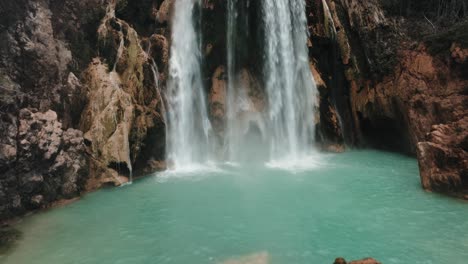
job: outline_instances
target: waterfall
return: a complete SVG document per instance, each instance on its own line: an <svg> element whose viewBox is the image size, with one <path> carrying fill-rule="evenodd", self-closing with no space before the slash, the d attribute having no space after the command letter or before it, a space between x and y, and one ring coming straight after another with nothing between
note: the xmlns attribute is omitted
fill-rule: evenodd
<svg viewBox="0 0 468 264"><path fill-rule="evenodd" d="M201 8L199 0L177 0L174 4L174 13L172 17L172 39L167 92L168 106L167 157L172 168L177 169L191 166L191 164L203 162L209 160L210 146L210 137L211 125L208 117L201 74L201 41L196 29L196 20L194 14L197 8Z"/></svg>
<svg viewBox="0 0 468 264"><path fill-rule="evenodd" d="M264 51L263 56L265 100L267 104L266 109L256 109L253 103L248 91L241 80L242 69L246 67L245 58L236 53L242 50L245 40L249 38L249 32L247 11L250 7L250 2L241 0L227 0L227 84L225 150L229 161L236 161L241 157L246 157L252 149L258 156L258 150L267 147L266 154L271 161L287 160L293 163L304 158L311 152L315 134L315 113L317 106L317 89L309 66L307 24L304 0L261 0L261 11L263 30ZM252 126L258 128L262 138L250 139L249 130ZM258 61L262 59L261 55L254 52L248 56L257 56Z"/></svg>
<svg viewBox="0 0 468 264"><path fill-rule="evenodd" d="M300 159L313 149L312 144L315 137L315 113L317 106L317 89L309 67L307 40L307 21L305 13L305 0L263 0L262 6L263 22L265 26L265 41L264 74L268 103L268 113L270 148L270 155L272 160L285 159L295 161Z"/></svg>
<svg viewBox="0 0 468 264"><path fill-rule="evenodd" d="M250 1L236 0L227 0L226 58L226 120L224 138L224 159L228 161L237 161L264 156L272 161L285 160L295 162L302 159L312 151L315 133L315 113L317 106L317 90L310 70L307 43L307 22L305 12L305 0L264 0L256 6L261 7L259 28L263 29L264 53L246 53L245 44L250 37L249 17ZM201 73L201 43L196 16L201 0L176 0L174 4L174 12L172 20L172 38L167 95L168 102L167 129L167 157L170 168L178 169L209 161L214 154L211 138L211 125L207 113L206 100ZM252 96L252 73L256 72L246 61L248 56L257 56L257 60L263 60L263 82L264 98L265 104L260 104ZM259 149L265 149L265 154L260 154Z"/></svg>

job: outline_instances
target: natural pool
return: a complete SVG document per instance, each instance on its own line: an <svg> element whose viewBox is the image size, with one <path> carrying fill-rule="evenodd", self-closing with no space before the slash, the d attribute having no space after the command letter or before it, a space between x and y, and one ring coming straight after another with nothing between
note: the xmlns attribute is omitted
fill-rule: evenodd
<svg viewBox="0 0 468 264"><path fill-rule="evenodd" d="M0 256L0 262L8 264L123 263L192 264L221 263L229 258L263 252L273 264L319 264L332 263L335 257L342 256L349 260L371 256L387 264L466 264L468 259L468 203L424 192L420 186L416 159L375 151L354 151L343 154L318 156L308 163L310 167L303 170L287 170L273 166L247 165L237 167L225 165L211 170L194 172L168 173L142 179L129 186L104 190L87 195L77 203L28 217L17 227L25 233L17 247L6 256Z"/></svg>

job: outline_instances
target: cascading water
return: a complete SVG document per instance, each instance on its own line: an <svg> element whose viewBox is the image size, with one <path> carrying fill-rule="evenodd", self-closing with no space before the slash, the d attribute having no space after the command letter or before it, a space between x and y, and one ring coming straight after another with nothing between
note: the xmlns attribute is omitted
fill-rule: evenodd
<svg viewBox="0 0 468 264"><path fill-rule="evenodd" d="M177 169L181 169L189 167L195 163L203 162L209 160L210 146L210 136L211 126L207 112L202 80L200 63L201 59L201 51L200 38L196 32L194 13L195 9L200 7L200 0L177 0L174 4L174 13L172 23L172 38L168 88L167 92L168 106L168 128L167 137L168 159L172 168Z"/></svg>
<svg viewBox="0 0 468 264"><path fill-rule="evenodd" d="M311 151L315 133L315 113L317 105L317 89L309 67L308 59L306 18L305 13L305 0L263 0L262 6L263 20L265 28L265 62L264 71L266 90L268 97L268 112L270 147L271 160L288 160L294 162L301 159Z"/></svg>

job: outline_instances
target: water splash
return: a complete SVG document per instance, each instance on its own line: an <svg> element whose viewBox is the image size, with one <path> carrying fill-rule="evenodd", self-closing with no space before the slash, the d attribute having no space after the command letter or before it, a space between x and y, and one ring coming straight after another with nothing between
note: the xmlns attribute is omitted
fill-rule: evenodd
<svg viewBox="0 0 468 264"><path fill-rule="evenodd" d="M209 159L210 147L210 138L211 126L206 109L205 94L202 82L200 62L201 60L201 51L200 38L197 34L195 28L195 21L194 14L195 8L200 8L200 2L196 0L177 0L174 4L174 13L172 23L172 38L168 88L167 92L168 106L168 127L167 135L168 159L170 164L173 169L181 169L185 167L190 167L195 163L205 162Z"/></svg>

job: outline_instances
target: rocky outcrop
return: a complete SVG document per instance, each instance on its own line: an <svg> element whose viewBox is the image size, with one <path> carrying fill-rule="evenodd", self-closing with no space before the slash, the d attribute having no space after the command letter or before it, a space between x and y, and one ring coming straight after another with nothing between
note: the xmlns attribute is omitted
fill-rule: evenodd
<svg viewBox="0 0 468 264"><path fill-rule="evenodd" d="M317 73L326 83L319 87L321 98L321 120L319 127L325 139L338 142L341 135L347 142L395 151L417 156L420 164L422 186L426 189L446 193L460 197L466 197L467 165L466 139L468 126L465 117L468 113L466 86L468 88L466 54L466 26L456 26L444 33L430 37L428 41L406 34L413 25L406 23L397 17L389 17L376 0L361 2L351 0L319 1L311 2L309 21L312 39L311 54ZM338 133L336 122L329 118L334 109L337 113L343 133ZM318 16L311 10L323 10Z"/></svg>
<svg viewBox="0 0 468 264"><path fill-rule="evenodd" d="M165 142L164 107L161 91L167 78L168 44L165 35L139 33L122 20L116 18L113 12L109 17L109 6L113 7L114 1L102 0L66 1L58 0L20 1L1 1L0 6L0 118L0 220L24 213L31 210L48 206L58 200L72 198L108 182L114 183L124 181L129 175L125 168L131 165L135 171L150 172L163 167ZM139 8L132 3L127 7L119 6L118 15L125 16ZM143 20L133 21L138 29L151 18L151 7ZM153 22L153 32L165 33L166 26ZM161 1L144 1L157 9ZM140 39L146 39L148 44L144 52L140 44Z"/></svg>
<svg viewBox="0 0 468 264"><path fill-rule="evenodd" d="M55 200L72 198L80 194L84 189L84 180L88 173L88 163L83 154L85 146L82 132L71 128L64 130L55 112L51 110L43 113L33 109L21 109L18 118L17 127L10 127L11 133L15 132L17 140L15 145L8 145L0 150L2 168L6 170L0 190L1 198L1 208L2 218L33 209L44 207Z"/></svg>
<svg viewBox="0 0 468 264"><path fill-rule="evenodd" d="M82 133L76 129L84 99L81 93L82 88L78 79L72 71L79 70L81 63L89 57L93 40L88 37L89 29L98 20L95 15L104 10L100 8L101 1L96 0L74 1L1 1L0 6L0 169L0 220L24 213L33 209L45 207L57 199L65 199L79 195L84 190L83 183L88 174L88 168ZM82 14L88 14L78 18Z"/></svg>
<svg viewBox="0 0 468 264"><path fill-rule="evenodd" d="M417 150L422 184L425 189L446 193L466 199L468 199L468 136L466 129L468 126L468 119L466 116L455 123L439 125L434 125L431 132L427 135L426 140L418 143Z"/></svg>

